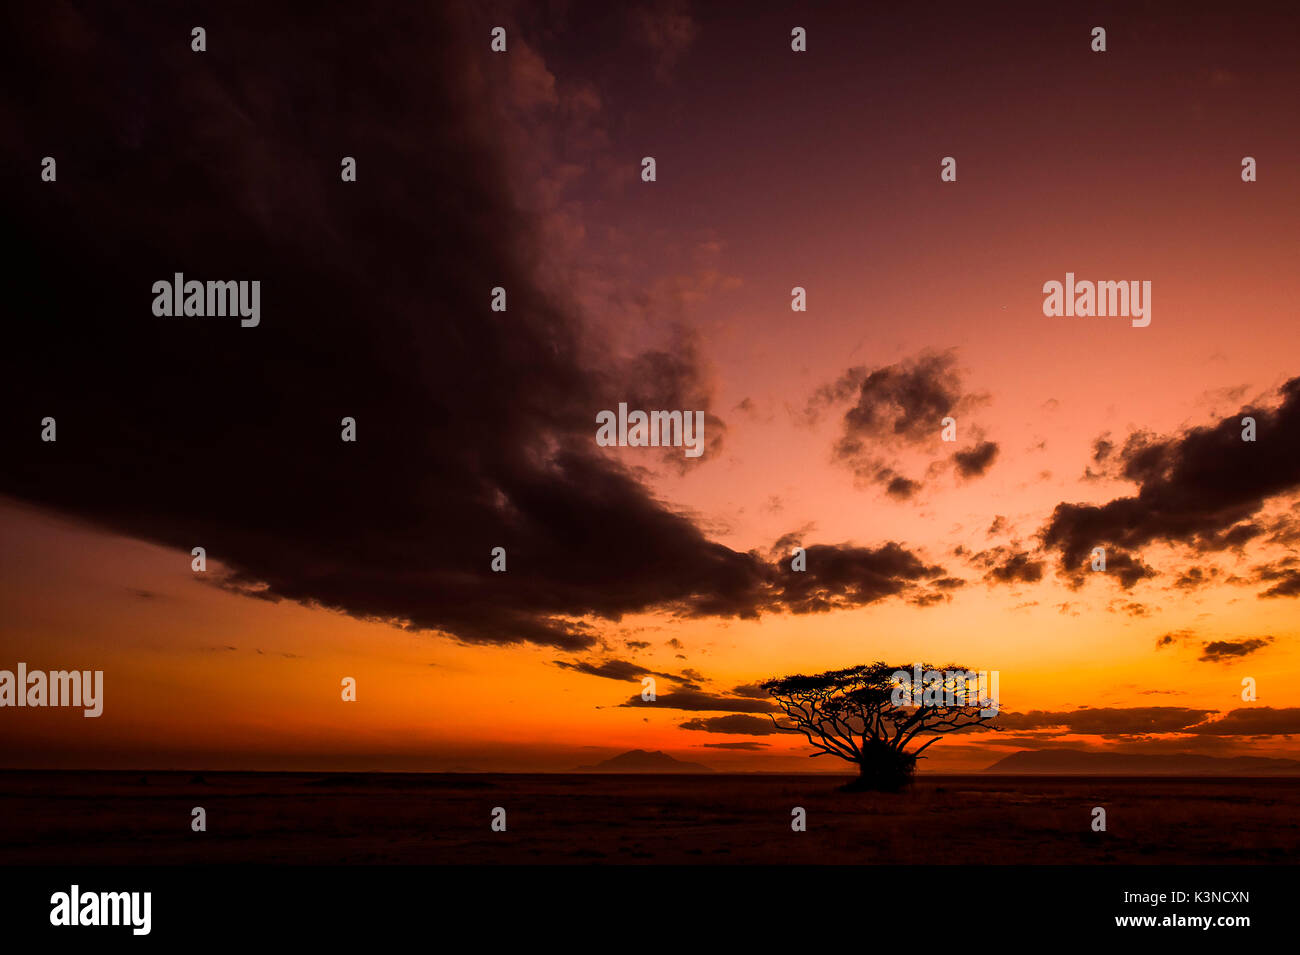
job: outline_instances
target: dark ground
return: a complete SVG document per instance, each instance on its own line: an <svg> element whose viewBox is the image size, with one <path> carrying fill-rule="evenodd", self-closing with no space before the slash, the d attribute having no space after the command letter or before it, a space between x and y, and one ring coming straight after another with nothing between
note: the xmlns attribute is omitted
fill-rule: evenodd
<svg viewBox="0 0 1300 955"><path fill-rule="evenodd" d="M0 771L0 865L231 863L503 863L1230 864L1293 863L1300 857L1300 779L922 776L909 794L841 794L837 777L806 775L488 775L39 772ZM491 812L497 805L507 809L507 832L490 831ZM207 832L191 832L191 808L207 810ZM807 832L791 831L791 808L807 810ZM1108 832L1091 831L1094 806L1106 808Z"/></svg>

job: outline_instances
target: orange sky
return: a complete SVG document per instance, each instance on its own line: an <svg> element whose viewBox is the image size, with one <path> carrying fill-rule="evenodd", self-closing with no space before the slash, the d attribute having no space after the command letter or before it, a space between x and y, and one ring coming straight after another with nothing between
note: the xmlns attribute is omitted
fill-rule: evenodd
<svg viewBox="0 0 1300 955"><path fill-rule="evenodd" d="M1098 437L1174 436L1280 400L1278 389L1299 371L1295 327L1298 176L1296 64L1264 20L1234 26L1192 16L1176 27L1111 16L1109 52L1090 53L1087 22L1028 12L1014 28L941 18L924 30L849 12L809 15L810 52L788 54L788 15L712 14L682 6L663 14L674 30L609 14L585 27L527 11L503 13L513 40L507 56L474 62L466 92L492 121L512 197L541 237L532 278L571 310L591 362L626 360L647 349L690 356L698 392L726 432L698 465L627 447L600 452L720 545L764 554L787 533L806 544L903 545L968 583L934 607L891 599L822 614L766 613L757 619L677 615L669 605L615 619L586 616L600 643L580 653L524 642L493 646L296 602L260 600L216 586L228 569L214 551L206 577L191 573L189 551L130 538L9 496L0 499L0 667L104 669L107 695L102 719L56 710L1 711L0 766L564 770L634 748L657 749L725 770L830 770L793 737L712 734L680 724L727 713L619 706L641 687L556 665L624 660L660 674L692 671L711 694L776 676L871 662L951 661L998 672L1006 711L1175 706L1224 713L1241 707L1242 677L1258 681L1258 707L1300 708L1294 599L1262 599L1246 582L1262 565L1291 557L1294 539L1193 553L1182 545L1151 544L1140 556L1160 574L1129 589L1099 578L1073 590L1035 539L1059 502L1105 503L1134 493L1134 481L1085 477ZM957 414L960 448L980 437L998 443L998 457L982 477L926 472L954 449L934 438L878 449L923 489L900 501L833 458L851 398L808 413L813 395L852 368L900 368L944 354L970 403ZM929 749L927 771L980 769L1017 748L1049 745L1300 757L1292 738L1026 732L1001 741L952 738ZM1150 327L1107 318L1044 318L1042 285L1070 271L1081 278L1150 280L1154 293ZM1046 566L1039 582L990 583L969 556L997 545L1033 550ZM1269 639L1237 659L1201 660L1207 642ZM1253 515L1283 526L1300 500L1295 486ZM1171 582L1193 565L1222 572L1215 584L1188 591ZM641 156L658 158L658 182L638 181ZM958 182L940 183L939 159L957 157ZM1242 183L1239 162L1257 156L1260 181ZM790 289L807 288L808 312L791 312ZM341 702L339 681L357 679L358 702Z"/></svg>

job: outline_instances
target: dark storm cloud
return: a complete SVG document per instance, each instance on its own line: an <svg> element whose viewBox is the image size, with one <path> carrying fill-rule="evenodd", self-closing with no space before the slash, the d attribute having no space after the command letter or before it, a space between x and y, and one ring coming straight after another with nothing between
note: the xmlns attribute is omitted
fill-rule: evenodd
<svg viewBox="0 0 1300 955"><path fill-rule="evenodd" d="M772 604L795 613L815 613L868 604L896 595L911 599L932 595L921 589L930 586L946 590L954 587L941 566L927 564L915 554L896 542L890 542L877 548L813 545L807 548L807 572L784 572L774 584Z"/></svg>
<svg viewBox="0 0 1300 955"><path fill-rule="evenodd" d="M1115 443L1109 439L1111 434L1107 433L1094 440L1091 462L1085 469L1082 479L1086 481L1098 481L1108 477L1113 477L1112 470L1112 455L1115 450ZM1093 465L1097 465L1095 471Z"/></svg>
<svg viewBox="0 0 1300 955"><path fill-rule="evenodd" d="M1300 734L1300 707L1274 709L1266 706L1233 709L1221 718L1207 721L1192 728L1188 732L1208 736L1259 736Z"/></svg>
<svg viewBox="0 0 1300 955"><path fill-rule="evenodd" d="M870 549L822 547L796 582L777 563L712 542L692 521L656 501L630 467L594 448L595 415L636 391L650 399L700 393L692 345L615 362L583 329L569 304L541 290L542 241L508 186L500 95L520 95L508 72L522 61L489 53L486 26L452 3L372 17L340 3L348 28L259 5L226 5L209 17L209 53L189 52L190 13L104 2L79 11L35 5L18 14L7 65L13 75L42 78L5 99L0 135L18 173L3 178L2 211L18 242L9 253L11 316L0 369L0 492L70 514L106 529L178 549L178 567L195 545L229 573L222 585L252 597L293 600L477 643L533 642L576 652L597 644L598 632L575 619L661 609L684 615L748 616L788 608L808 612L901 596L923 585L924 564L897 544ZM242 329L237 319L154 317L152 283L178 272L192 279L261 281L261 324ZM938 408L919 380L890 383L887 392ZM40 156L58 157L58 183L38 181ZM339 181L341 156L357 156L358 182ZM41 418L57 418L58 443L39 441ZM340 441L341 417L357 419L357 443ZM490 550L506 548L508 572L490 572ZM494 286L508 290L508 312L488 308Z"/></svg>
<svg viewBox="0 0 1300 955"><path fill-rule="evenodd" d="M1226 640L1207 642L1202 649L1202 653L1199 659L1206 662L1218 662L1240 658L1249 655L1271 643L1273 639L1270 635L1259 638L1245 638L1237 640Z"/></svg>
<svg viewBox="0 0 1300 955"><path fill-rule="evenodd" d="M985 580L994 583L1010 584L1021 583L1034 583L1042 579L1044 566L1043 561L1036 559L1032 553L1016 547L998 546L972 555L969 560L975 565L986 569Z"/></svg>
<svg viewBox="0 0 1300 955"><path fill-rule="evenodd" d="M1294 558L1287 558L1272 564L1264 565L1255 569L1255 580L1269 586L1258 595L1262 598L1294 597L1300 596L1300 570L1296 567Z"/></svg>
<svg viewBox="0 0 1300 955"><path fill-rule="evenodd" d="M1179 575L1172 585L1177 589L1186 590L1194 590L1209 585L1220 573L1217 568L1205 568L1194 566L1188 568Z"/></svg>
<svg viewBox="0 0 1300 955"><path fill-rule="evenodd" d="M1289 597L1300 596L1300 572L1293 570L1287 572L1283 580L1262 592L1260 596L1264 598Z"/></svg>
<svg viewBox="0 0 1300 955"><path fill-rule="evenodd" d="M960 477L968 479L983 476L991 466L999 451L999 447L994 441L983 441L971 448L955 452L952 457Z"/></svg>
<svg viewBox="0 0 1300 955"><path fill-rule="evenodd" d="M695 690L681 690L658 694L654 701L643 700L639 694L618 706L623 707L645 707L694 711L729 711L743 713L764 713L777 711L777 706L769 700L727 696Z"/></svg>
<svg viewBox="0 0 1300 955"><path fill-rule="evenodd" d="M1156 576L1156 571L1144 563L1141 559L1123 551L1107 552L1105 573L1117 578L1124 589L1130 589L1140 580ZM1082 576L1082 572L1074 578L1077 584Z"/></svg>
<svg viewBox="0 0 1300 955"><path fill-rule="evenodd" d="M1183 641L1193 636L1192 632L1187 630L1182 630L1165 633L1156 639L1156 646L1157 650L1173 645L1178 642Z"/></svg>
<svg viewBox="0 0 1300 955"><path fill-rule="evenodd" d="M1159 733L1187 732L1188 728L1200 723L1215 711L1180 707L1135 707L1131 708L1089 708L1070 711L1031 711L1027 713L1005 713L998 716L997 724L1008 730L1036 730L1053 729L1064 733L1109 736L1140 735Z"/></svg>
<svg viewBox="0 0 1300 955"><path fill-rule="evenodd" d="M1275 407L1247 407L1213 425L1194 428L1172 437L1159 437L1146 433L1132 434L1111 462L1119 476L1139 484L1137 495L1115 499L1103 505L1060 503L1041 532L1044 546L1057 552L1062 573L1075 574L1094 546L1108 546L1108 571L1112 562L1110 548L1132 552L1154 542L1183 542L1204 553L1236 548L1259 534L1251 519L1270 497L1300 490L1300 377L1281 386ZM1242 417L1254 417L1257 426L1256 441L1242 441ZM1138 579L1131 572L1125 580Z"/></svg>
<svg viewBox="0 0 1300 955"><path fill-rule="evenodd" d="M1280 515L1267 525L1266 530L1268 535L1266 539L1268 543L1286 545L1293 545L1300 544L1300 501L1294 501L1291 506L1291 513Z"/></svg>
<svg viewBox="0 0 1300 955"><path fill-rule="evenodd" d="M638 681L648 675L678 681L685 687L694 689L698 688L695 682L699 675L691 672L676 674L654 671L632 662L616 659L608 659L599 661L553 661L556 666L576 672L618 681Z"/></svg>
<svg viewBox="0 0 1300 955"><path fill-rule="evenodd" d="M1203 737L1259 737L1300 734L1300 708L1242 707L1220 715L1217 711L1187 707L1100 707L1095 709L1076 709L1064 712L1033 711L1026 713L1004 713L996 718L1004 730L1057 731L1024 738L1024 741L1041 741L1067 734L1096 735L1103 737L1137 737L1155 734L1185 734ZM997 742L1011 742L1004 737Z"/></svg>
<svg viewBox="0 0 1300 955"><path fill-rule="evenodd" d="M1067 579L1068 586L1075 590L1080 589L1091 577L1108 577L1116 581L1124 590L1129 590L1140 580L1157 577L1156 571L1136 556L1108 546L1105 559L1106 565L1104 572L1091 570L1091 554L1087 555L1087 561L1079 566L1070 568L1068 574L1061 570Z"/></svg>
<svg viewBox="0 0 1300 955"><path fill-rule="evenodd" d="M1152 616L1153 608L1140 602L1119 600L1112 600L1107 606L1107 611L1113 613L1122 613L1134 617L1143 617Z"/></svg>
<svg viewBox="0 0 1300 955"><path fill-rule="evenodd" d="M894 473L886 468L877 473L877 479L880 483L884 483L886 491L890 496L900 500L907 500L916 495L923 488L921 483Z"/></svg>
<svg viewBox="0 0 1300 955"><path fill-rule="evenodd" d="M1205 539L1210 549L1242 549L1246 543L1265 534L1265 529L1257 523L1244 523L1235 525L1222 533L1206 535Z"/></svg>
<svg viewBox="0 0 1300 955"><path fill-rule="evenodd" d="M814 417L821 409L847 400L853 402L843 418L844 432L842 449L856 449L852 442L866 440L883 440L916 443L930 439L939 432L943 418L951 415L968 400L964 396L953 352L935 353L929 352L907 361L872 369L861 366L850 369L835 381L819 389L809 402L809 414Z"/></svg>
<svg viewBox="0 0 1300 955"><path fill-rule="evenodd" d="M772 720L743 714L732 714L734 715L690 719L678 725L683 729L713 733L762 736L776 734L782 732L773 724Z"/></svg>
<svg viewBox="0 0 1300 955"><path fill-rule="evenodd" d="M905 361L873 369L862 366L849 369L836 380L820 387L810 398L804 416L810 421L816 421L826 409L849 402L842 421L842 435L833 449L833 459L853 469L860 481L881 485L891 497L901 500L911 499L923 488L923 483L898 472L888 455L908 447L920 447L939 438L943 419L980 404L988 396L965 394L954 352L926 352ZM986 472L999 451L995 442L981 441L971 448L955 453L951 458L962 478L980 477Z"/></svg>

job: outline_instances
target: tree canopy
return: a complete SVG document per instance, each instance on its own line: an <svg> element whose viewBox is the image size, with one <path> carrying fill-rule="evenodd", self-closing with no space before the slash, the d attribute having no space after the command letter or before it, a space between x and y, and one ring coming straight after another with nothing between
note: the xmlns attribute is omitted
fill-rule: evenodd
<svg viewBox="0 0 1300 955"><path fill-rule="evenodd" d="M811 756L832 755L858 765L860 778L851 788L896 789L908 783L923 752L943 735L975 727L998 728L991 722L997 710L996 701L980 694L989 687L982 674L957 665L897 667L877 662L811 675L799 674L772 679L761 684L783 710L785 722L772 718L778 729L802 733L816 751ZM914 749L909 749L919 736L931 737Z"/></svg>

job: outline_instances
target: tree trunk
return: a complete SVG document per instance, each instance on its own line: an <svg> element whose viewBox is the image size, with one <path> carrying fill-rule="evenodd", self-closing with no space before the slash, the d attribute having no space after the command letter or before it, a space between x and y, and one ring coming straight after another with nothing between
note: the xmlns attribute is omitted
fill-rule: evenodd
<svg viewBox="0 0 1300 955"><path fill-rule="evenodd" d="M858 763L859 777L843 787L846 791L869 791L896 792L911 784L915 770L916 757L896 750L885 744L866 746Z"/></svg>

